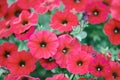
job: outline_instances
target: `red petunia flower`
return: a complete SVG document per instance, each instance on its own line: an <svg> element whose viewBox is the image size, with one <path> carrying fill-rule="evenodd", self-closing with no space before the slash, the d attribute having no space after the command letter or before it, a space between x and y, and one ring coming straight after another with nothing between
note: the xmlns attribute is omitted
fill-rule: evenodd
<svg viewBox="0 0 120 80"><path fill-rule="evenodd" d="M80 12L84 11L85 7L88 3L90 0L62 0L64 5L65 5L65 9L70 11L71 10L75 9L75 11Z"/></svg>
<svg viewBox="0 0 120 80"><path fill-rule="evenodd" d="M8 7L7 0L0 0L0 18L4 16L6 12Z"/></svg>
<svg viewBox="0 0 120 80"><path fill-rule="evenodd" d="M106 79L107 80L120 80L120 69L119 71L120 67L120 64L117 62L115 62L111 61L110 64L111 67L111 71L109 75Z"/></svg>
<svg viewBox="0 0 120 80"><path fill-rule="evenodd" d="M22 9L18 6L16 2L12 4L6 11L7 11L4 17L6 20L9 20L19 17L19 16L21 13L23 9Z"/></svg>
<svg viewBox="0 0 120 80"><path fill-rule="evenodd" d="M89 70L92 75L98 77L104 77L108 76L108 73L109 75L111 68L110 70L110 66L109 61L108 61L103 57L99 55L99 56L92 60L89 65Z"/></svg>
<svg viewBox="0 0 120 80"><path fill-rule="evenodd" d="M0 38L6 38L10 36L13 32L11 26L11 22L10 21L2 20L0 22Z"/></svg>
<svg viewBox="0 0 120 80"><path fill-rule="evenodd" d="M57 51L58 45L59 45L57 36L55 36L57 35L53 33L46 30L42 31L39 31L32 35L31 36L29 41L28 44L27 44L30 49L30 53L31 52L34 57L35 55L35 57L40 59L41 58L45 58L46 59L55 55Z"/></svg>
<svg viewBox="0 0 120 80"><path fill-rule="evenodd" d="M88 16L88 21L92 24L99 24L105 22L107 19L109 11L108 7L106 5L99 1L94 1L90 3L86 6L86 11L85 9L86 13L90 16Z"/></svg>
<svg viewBox="0 0 120 80"><path fill-rule="evenodd" d="M68 57L68 56L74 52L77 53L79 49L80 50L81 49L79 41L77 39L73 38L70 36L66 34L64 35L62 35L58 37L59 43L59 45L57 53L55 55L56 62L58 63L61 68L66 68L67 64L66 65L66 61Z"/></svg>
<svg viewBox="0 0 120 80"><path fill-rule="evenodd" d="M112 18L113 18L120 21L120 15L119 17L120 11L120 0L113 0L112 3L110 10L111 12Z"/></svg>
<svg viewBox="0 0 120 80"><path fill-rule="evenodd" d="M40 58L40 62L41 66L47 70L51 70L57 67L59 65L55 62L57 61L53 58L51 57L47 59L42 58L41 60Z"/></svg>
<svg viewBox="0 0 120 80"><path fill-rule="evenodd" d="M28 29L32 26L35 26L36 25L38 21L38 17L37 14L28 12L29 11L22 11L19 17L19 18L14 19L11 24L12 28L14 32L14 33L18 34L23 32Z"/></svg>
<svg viewBox="0 0 120 80"><path fill-rule="evenodd" d="M72 73L75 74L83 74L81 75L89 73L88 66L91 59L91 57L84 51L80 51L76 54L77 53L72 53L67 59L67 70Z"/></svg>
<svg viewBox="0 0 120 80"><path fill-rule="evenodd" d="M17 51L17 46L13 43L6 42L1 45L0 46L0 66L4 66L7 67L8 63L8 59L14 55L14 51Z"/></svg>
<svg viewBox="0 0 120 80"><path fill-rule="evenodd" d="M71 31L74 27L78 25L79 23L77 16L69 12L65 12L59 11L57 12L53 15L50 23L50 27L61 32Z"/></svg>
<svg viewBox="0 0 120 80"><path fill-rule="evenodd" d="M9 64L8 65L8 69L9 69L11 74L16 75L27 75L31 73L29 72L33 72L31 71L35 70L36 67L35 64L37 60L28 52L24 51L20 51L22 52L17 52L13 53L16 55L14 55L8 59Z"/></svg>
<svg viewBox="0 0 120 80"><path fill-rule="evenodd" d="M19 75L21 76L17 75L18 76L10 74L6 76L5 79L6 80L41 80L39 78L35 78L27 75Z"/></svg>
<svg viewBox="0 0 120 80"><path fill-rule="evenodd" d="M36 5L39 1L40 0L17 0L17 3L20 8L25 9L29 9Z"/></svg>
<svg viewBox="0 0 120 80"><path fill-rule="evenodd" d="M30 36L34 33L35 29L34 25L33 27L32 25L30 28L19 34L15 34L15 37L20 40L28 40Z"/></svg>
<svg viewBox="0 0 120 80"><path fill-rule="evenodd" d="M51 78L47 78L44 80L70 80L63 75L65 74L57 74L55 75Z"/></svg>
<svg viewBox="0 0 120 80"><path fill-rule="evenodd" d="M48 11L50 11L54 9L54 8L58 8L60 5L61 0L41 0L36 4L37 5L32 7L36 10L35 11L39 13L39 14L43 14L47 12Z"/></svg>
<svg viewBox="0 0 120 80"><path fill-rule="evenodd" d="M106 24L105 23L104 30L105 34L107 35L111 43L116 45L120 44L120 21L119 21L112 19Z"/></svg>

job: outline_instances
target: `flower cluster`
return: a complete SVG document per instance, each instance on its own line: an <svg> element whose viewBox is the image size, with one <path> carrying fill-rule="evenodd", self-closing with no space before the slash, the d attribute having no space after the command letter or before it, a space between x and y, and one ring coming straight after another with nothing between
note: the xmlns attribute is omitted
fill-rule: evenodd
<svg viewBox="0 0 120 80"><path fill-rule="evenodd" d="M94 45L89 45L88 42L95 43L87 40L86 44L83 39L87 37L87 31L85 32L86 27L90 25L94 26L101 25L103 26L102 30L109 40L112 44L119 47L120 43L120 18L119 16L120 12L119 7L120 9L120 0L16 0L10 3L11 0L0 0L0 39L0 70L3 70L0 75L0 77L3 76L4 80L61 80L96 80L101 78L105 80L120 80L120 51L118 53L117 58L113 58L112 52L107 51L98 51ZM94 34L97 35L99 34Z"/></svg>

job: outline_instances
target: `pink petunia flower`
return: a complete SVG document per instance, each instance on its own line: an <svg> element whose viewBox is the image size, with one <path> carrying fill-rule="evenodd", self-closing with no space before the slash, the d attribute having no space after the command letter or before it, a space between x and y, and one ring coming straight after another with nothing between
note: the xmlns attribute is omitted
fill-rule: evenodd
<svg viewBox="0 0 120 80"><path fill-rule="evenodd" d="M28 12L29 11L22 11L22 12L19 17L13 20L11 24L12 28L14 32L14 33L18 34L23 32L28 29L32 26L35 26L36 25L38 21L38 17L37 14Z"/></svg>
<svg viewBox="0 0 120 80"><path fill-rule="evenodd" d="M70 36L66 34L64 35L62 35L58 37L59 42L59 46L56 54L55 55L56 62L58 63L61 68L66 68L67 66L66 61L69 55L73 53L74 52L78 53L77 52L79 51L76 51L81 49L79 41L77 39L73 38Z"/></svg>
<svg viewBox="0 0 120 80"><path fill-rule="evenodd" d="M88 67L89 63L91 60L91 56L89 55L84 51L80 51L77 53L72 53L67 59L67 70L72 73L75 74L81 74L81 75L89 73Z"/></svg>
<svg viewBox="0 0 120 80"><path fill-rule="evenodd" d="M98 77L105 77L109 75L111 69L110 66L109 61L108 61L103 57L99 55L99 56L95 58L90 62L89 66L89 70L92 75Z"/></svg>
<svg viewBox="0 0 120 80"><path fill-rule="evenodd" d="M71 31L73 28L79 24L78 17L74 14L73 14L70 12L65 12L59 11L57 12L53 15L50 23L50 27L61 32Z"/></svg>
<svg viewBox="0 0 120 80"><path fill-rule="evenodd" d="M108 7L106 5L99 1L92 1L94 2L90 2L86 7L85 11L88 15L88 21L92 24L99 24L105 22L107 20L109 11Z"/></svg>
<svg viewBox="0 0 120 80"><path fill-rule="evenodd" d="M44 80L70 80L63 75L65 74L57 74L55 75L51 78L47 78Z"/></svg>
<svg viewBox="0 0 120 80"><path fill-rule="evenodd" d="M45 58L46 59L55 55L57 51L58 45L59 47L58 39L56 35L56 34L53 33L46 30L42 31L39 31L32 35L31 36L29 41L27 45L30 49L31 54L35 57L40 59L41 58Z"/></svg>

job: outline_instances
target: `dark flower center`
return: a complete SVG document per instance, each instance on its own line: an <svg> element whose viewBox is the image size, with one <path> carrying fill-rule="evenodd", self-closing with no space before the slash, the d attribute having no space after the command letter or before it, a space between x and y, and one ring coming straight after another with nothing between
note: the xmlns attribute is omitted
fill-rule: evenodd
<svg viewBox="0 0 120 80"><path fill-rule="evenodd" d="M46 6L46 7L51 5L52 3L53 2L48 2L43 5Z"/></svg>
<svg viewBox="0 0 120 80"><path fill-rule="evenodd" d="M21 23L24 25L28 24L28 20L27 22L26 20Z"/></svg>
<svg viewBox="0 0 120 80"><path fill-rule="evenodd" d="M67 20L63 20L62 23L63 24L67 24L69 22Z"/></svg>
<svg viewBox="0 0 120 80"><path fill-rule="evenodd" d="M96 68L97 71L102 71L102 66L98 65Z"/></svg>
<svg viewBox="0 0 120 80"><path fill-rule="evenodd" d="M95 53L91 53L93 57L96 57L97 55Z"/></svg>
<svg viewBox="0 0 120 80"><path fill-rule="evenodd" d="M115 80L118 76L117 73L113 72L112 75Z"/></svg>
<svg viewBox="0 0 120 80"><path fill-rule="evenodd" d="M106 5L106 6L110 6L111 5L107 2L103 1L102 3Z"/></svg>
<svg viewBox="0 0 120 80"><path fill-rule="evenodd" d="M82 66L83 64L83 62L82 61L78 61L77 64L78 66Z"/></svg>
<svg viewBox="0 0 120 80"><path fill-rule="evenodd" d="M10 57L10 52L6 51L4 55L5 59L6 58Z"/></svg>
<svg viewBox="0 0 120 80"><path fill-rule="evenodd" d="M20 17L19 16L21 12L21 10L16 10L14 14L16 17Z"/></svg>
<svg viewBox="0 0 120 80"><path fill-rule="evenodd" d="M8 29L12 26L9 25L7 25L6 28Z"/></svg>
<svg viewBox="0 0 120 80"><path fill-rule="evenodd" d="M69 50L68 48L64 47L62 51L65 55Z"/></svg>
<svg viewBox="0 0 120 80"><path fill-rule="evenodd" d="M55 59L51 57L48 59L47 58L47 62L51 62L55 61Z"/></svg>
<svg viewBox="0 0 120 80"><path fill-rule="evenodd" d="M26 34L29 30L30 29L26 30L20 34Z"/></svg>
<svg viewBox="0 0 120 80"><path fill-rule="evenodd" d="M29 80L29 78L24 76L25 77L23 77L19 80Z"/></svg>
<svg viewBox="0 0 120 80"><path fill-rule="evenodd" d="M21 67L25 67L26 64L25 61L24 62L23 60L19 62L19 66Z"/></svg>
<svg viewBox="0 0 120 80"><path fill-rule="evenodd" d="M114 30L115 35L116 34L120 33L120 29L116 27Z"/></svg>
<svg viewBox="0 0 120 80"><path fill-rule="evenodd" d="M40 43L40 47L45 48L47 45L47 43L43 41Z"/></svg>
<svg viewBox="0 0 120 80"><path fill-rule="evenodd" d="M93 13L94 16L98 16L99 15L99 11L98 10L94 10Z"/></svg>
<svg viewBox="0 0 120 80"><path fill-rule="evenodd" d="M80 3L81 0L74 0L75 3Z"/></svg>

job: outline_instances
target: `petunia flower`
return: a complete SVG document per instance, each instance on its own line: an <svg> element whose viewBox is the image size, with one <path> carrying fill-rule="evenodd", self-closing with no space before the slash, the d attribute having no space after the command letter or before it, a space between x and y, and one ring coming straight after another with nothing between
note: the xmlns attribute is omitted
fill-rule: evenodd
<svg viewBox="0 0 120 80"><path fill-rule="evenodd" d="M13 20L11 24L12 28L14 33L18 34L23 32L28 29L32 26L35 26L37 24L38 20L38 18L37 14L33 13L35 12L31 13L28 11L22 11L19 17Z"/></svg>
<svg viewBox="0 0 120 80"><path fill-rule="evenodd" d="M89 23L94 24L99 24L105 22L107 20L109 11L108 7L106 5L99 1L92 1L94 2L90 2L86 7L85 12L89 15L88 18Z"/></svg>
<svg viewBox="0 0 120 80"><path fill-rule="evenodd" d="M67 67L67 63L66 62L69 55L75 52L76 53L78 53L79 50L81 50L80 44L78 40L74 38L73 38L70 36L66 34L62 35L58 37L59 45L57 52L54 57L55 57L56 61L59 65L61 68L66 68Z"/></svg>
<svg viewBox="0 0 120 80"><path fill-rule="evenodd" d="M89 55L84 51L80 51L77 53L72 53L67 59L67 69L70 73L77 74L81 74L81 75L89 73L88 67L89 63L91 60L92 59L90 55Z"/></svg>
<svg viewBox="0 0 120 80"><path fill-rule="evenodd" d="M50 27L61 32L65 32L70 31L79 24L79 23L78 19L76 15L70 12L65 12L59 11L57 12L52 16L50 24Z"/></svg>
<svg viewBox="0 0 120 80"><path fill-rule="evenodd" d="M1 66L8 67L6 66L10 63L8 63L9 60L8 59L13 56L15 51L17 51L17 47L14 43L6 42L0 45L0 66Z"/></svg>
<svg viewBox="0 0 120 80"><path fill-rule="evenodd" d="M16 75L27 75L31 73L31 72L35 70L36 66L35 64L37 60L37 59L34 58L30 53L25 51L20 51L22 52L17 52L13 53L16 55L13 55L13 56L9 58L8 62L9 64L8 65L8 69L9 69L11 74Z"/></svg>
<svg viewBox="0 0 120 80"><path fill-rule="evenodd" d="M55 36L57 35L49 31L45 30L43 31L39 31L32 35L31 36L27 45L28 47L29 49L30 47L30 51L33 56L39 59L44 58L46 59L55 55L57 51L58 45L59 45L57 36Z"/></svg>
<svg viewBox="0 0 120 80"><path fill-rule="evenodd" d="M108 37L111 43L116 45L120 44L120 21L113 19L112 19L107 23L105 24L104 28L104 32Z"/></svg>
<svg viewBox="0 0 120 80"><path fill-rule="evenodd" d="M95 58L89 63L89 68L88 66L89 71L93 76L100 77L105 77L109 75L111 69L110 66L109 61L108 61L103 57L99 55L99 56Z"/></svg>

